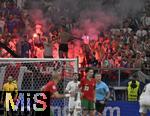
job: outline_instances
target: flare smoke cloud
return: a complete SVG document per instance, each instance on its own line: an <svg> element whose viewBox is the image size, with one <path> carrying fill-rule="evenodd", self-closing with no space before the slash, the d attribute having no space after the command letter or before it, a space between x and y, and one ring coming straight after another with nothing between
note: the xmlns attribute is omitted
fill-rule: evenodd
<svg viewBox="0 0 150 116"><path fill-rule="evenodd" d="M93 35L99 33L99 30L102 30L108 27L113 24L120 22L124 17L131 16L135 16L138 12L143 10L144 5L144 1L142 0L37 0L27 0L26 4L27 4L29 10L34 20L39 20L46 26L46 21L51 21L57 24L59 21L60 23L61 18L65 18L68 17L73 19L77 19L79 22L78 21L79 26L79 30L74 31L74 32L87 33Z"/></svg>

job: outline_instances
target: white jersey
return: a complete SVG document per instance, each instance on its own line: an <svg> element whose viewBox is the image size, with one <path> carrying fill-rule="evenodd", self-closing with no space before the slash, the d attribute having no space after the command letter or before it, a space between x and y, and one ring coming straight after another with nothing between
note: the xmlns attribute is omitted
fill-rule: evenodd
<svg viewBox="0 0 150 116"><path fill-rule="evenodd" d="M140 97L139 101L141 105L143 105L150 106L150 83L146 85Z"/></svg>
<svg viewBox="0 0 150 116"><path fill-rule="evenodd" d="M71 81L67 84L66 91L73 92L75 92L76 93L74 97L69 97L69 102L68 106L69 108L69 112L74 112L74 116L78 116L76 115L81 113L81 107L80 92L77 90L79 90L78 86L80 82L79 81L77 82ZM71 114L67 115L70 116L70 115Z"/></svg>
<svg viewBox="0 0 150 116"><path fill-rule="evenodd" d="M70 81L67 85L66 87L66 91L72 92L76 92L78 94L73 97L70 97L69 100L75 100L76 101L80 99L80 92L77 90L79 90L78 86L80 82L79 81L75 82L74 81Z"/></svg>

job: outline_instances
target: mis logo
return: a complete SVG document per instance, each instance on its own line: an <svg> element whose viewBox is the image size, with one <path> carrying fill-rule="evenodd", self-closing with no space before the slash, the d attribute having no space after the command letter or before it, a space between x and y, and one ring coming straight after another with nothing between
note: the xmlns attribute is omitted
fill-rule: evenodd
<svg viewBox="0 0 150 116"><path fill-rule="evenodd" d="M11 93L6 92L5 101L5 105L6 111L10 111L11 108L14 112L15 111L21 110L21 112L31 111L32 108L35 112L48 112L49 114L50 110L50 96L48 92L32 91L33 92L29 91L31 92L27 91L29 92L22 91L19 91L18 98L15 103L13 100L13 98L11 94Z"/></svg>

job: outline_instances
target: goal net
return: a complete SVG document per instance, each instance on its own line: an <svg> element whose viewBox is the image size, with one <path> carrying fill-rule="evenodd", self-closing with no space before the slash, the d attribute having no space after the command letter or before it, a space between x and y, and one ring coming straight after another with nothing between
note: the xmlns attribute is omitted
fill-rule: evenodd
<svg viewBox="0 0 150 116"><path fill-rule="evenodd" d="M4 58L0 59L0 90L2 90L3 83L4 84L7 80L8 76L13 76L13 77L17 82L19 91L39 91L43 85L45 85L50 79L51 81L51 75L54 70L58 70L62 72L63 74L63 79L58 83L57 87L59 92L62 93L63 93L67 84L72 78L73 73L78 71L78 60L76 59L54 59L44 58L46 59L40 58L42 59L37 58L27 59L29 58L24 58L20 59L18 58L8 59L10 58L2 59ZM61 116L65 115L67 106L67 99L59 99L55 100L52 100L52 106L54 113Z"/></svg>

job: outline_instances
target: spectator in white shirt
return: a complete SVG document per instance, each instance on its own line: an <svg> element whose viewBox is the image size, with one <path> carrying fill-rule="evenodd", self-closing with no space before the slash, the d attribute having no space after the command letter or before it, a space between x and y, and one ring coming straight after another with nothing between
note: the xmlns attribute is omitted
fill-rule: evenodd
<svg viewBox="0 0 150 116"><path fill-rule="evenodd" d="M136 35L141 38L141 37L145 37L147 35L147 31L145 30L144 29L142 25L138 31L137 29Z"/></svg>
<svg viewBox="0 0 150 116"><path fill-rule="evenodd" d="M123 29L123 32L126 33L131 33L132 29L128 26L128 23L125 23L125 25Z"/></svg>
<svg viewBox="0 0 150 116"><path fill-rule="evenodd" d="M150 16L149 16L145 13L143 17L142 16L141 21L144 27L146 27L150 26Z"/></svg>

